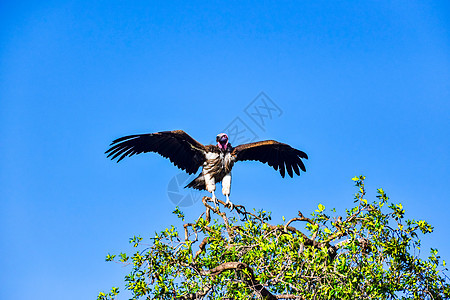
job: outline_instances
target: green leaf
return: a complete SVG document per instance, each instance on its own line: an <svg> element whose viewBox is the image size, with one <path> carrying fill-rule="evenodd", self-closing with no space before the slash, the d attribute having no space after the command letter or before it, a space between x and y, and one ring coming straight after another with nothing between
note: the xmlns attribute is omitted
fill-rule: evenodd
<svg viewBox="0 0 450 300"><path fill-rule="evenodd" d="M319 203L318 206L318 210L315 211L319 212L323 212L325 210L325 206Z"/></svg>

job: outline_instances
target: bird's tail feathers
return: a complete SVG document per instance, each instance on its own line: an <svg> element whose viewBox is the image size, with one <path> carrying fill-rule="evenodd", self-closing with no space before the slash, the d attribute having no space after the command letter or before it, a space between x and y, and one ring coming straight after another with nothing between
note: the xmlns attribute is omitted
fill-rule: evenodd
<svg viewBox="0 0 450 300"><path fill-rule="evenodd" d="M184 187L187 188L193 188L199 190L206 190L206 186L205 181L203 175L204 174L200 174L200 175Z"/></svg>

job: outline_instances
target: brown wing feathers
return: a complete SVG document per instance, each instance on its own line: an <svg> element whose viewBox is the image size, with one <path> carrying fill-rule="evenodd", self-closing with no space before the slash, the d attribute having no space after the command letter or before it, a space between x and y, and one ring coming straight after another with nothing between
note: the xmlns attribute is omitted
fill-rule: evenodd
<svg viewBox="0 0 450 300"><path fill-rule="evenodd" d="M125 157L147 152L155 152L167 158L178 167L191 174L196 172L206 159L205 155L207 148L203 145L195 140L182 130L168 131L147 134L131 135L119 138L113 141L110 148L105 152L113 160L117 158L117 162L121 161ZM300 170L307 171L301 159L308 159L305 153L290 146L273 140L268 140L240 145L233 149L232 153L236 161L255 160L267 164L280 172L281 176L285 177L286 170L291 178L294 173L300 176Z"/></svg>
<svg viewBox="0 0 450 300"><path fill-rule="evenodd" d="M190 174L195 173L203 163L205 159L204 151L205 147L182 130L167 131L150 134L133 135L122 137L113 141L110 148L105 152L113 160L118 157L117 163L127 156L148 152L155 152L167 158L178 167L184 170Z"/></svg>
<svg viewBox="0 0 450 300"><path fill-rule="evenodd" d="M271 140L264 141L240 145L235 148L232 153L236 158L237 161L250 160L256 160L267 164L280 172L281 176L285 177L286 170L290 177L293 177L293 173L300 175L300 170L307 171L301 159L302 158L308 158L305 153L288 145Z"/></svg>

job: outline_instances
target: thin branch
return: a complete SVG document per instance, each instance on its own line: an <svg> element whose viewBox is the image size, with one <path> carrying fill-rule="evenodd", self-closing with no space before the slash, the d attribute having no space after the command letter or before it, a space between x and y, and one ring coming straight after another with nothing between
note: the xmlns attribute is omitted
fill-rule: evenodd
<svg viewBox="0 0 450 300"><path fill-rule="evenodd" d="M202 290L198 291L195 293L188 294L181 296L176 299L180 300L189 300L200 299L204 297L211 289L211 287L209 286L204 286Z"/></svg>
<svg viewBox="0 0 450 300"><path fill-rule="evenodd" d="M212 269L205 271L200 271L202 275L209 276L218 275L223 272L228 270L232 270L241 271L246 270L250 274L250 278L246 282L247 285L256 292L264 299L272 300L276 300L278 298L275 296L262 285L256 281L253 271L247 264L240 262L226 262Z"/></svg>
<svg viewBox="0 0 450 300"><path fill-rule="evenodd" d="M206 246L209 241L209 238L207 237L205 237L202 241L199 246L199 250L196 253L194 257L194 260L196 260L198 255L202 252L203 252Z"/></svg>

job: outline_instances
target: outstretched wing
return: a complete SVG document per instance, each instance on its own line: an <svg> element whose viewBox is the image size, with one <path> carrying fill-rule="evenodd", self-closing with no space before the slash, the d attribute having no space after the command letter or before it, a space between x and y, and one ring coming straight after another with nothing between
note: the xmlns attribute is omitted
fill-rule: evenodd
<svg viewBox="0 0 450 300"><path fill-rule="evenodd" d="M195 173L205 160L205 147L190 136L185 132L181 130L166 131L148 134L143 134L126 136L115 140L111 143L110 147L105 153L113 160L118 157L117 163L127 156L131 157L135 154L150 152L155 152L170 160L176 166L190 174Z"/></svg>
<svg viewBox="0 0 450 300"><path fill-rule="evenodd" d="M272 140L266 140L268 141L263 141L239 145L240 146L235 147L232 153L236 161L254 160L267 164L277 170L279 169L280 173L283 178L285 177L285 169L286 169L290 177L293 177L293 171L298 175L300 175L299 167L303 171L307 171L301 159L302 158L307 159L308 157L305 153L290 146L289 145Z"/></svg>

